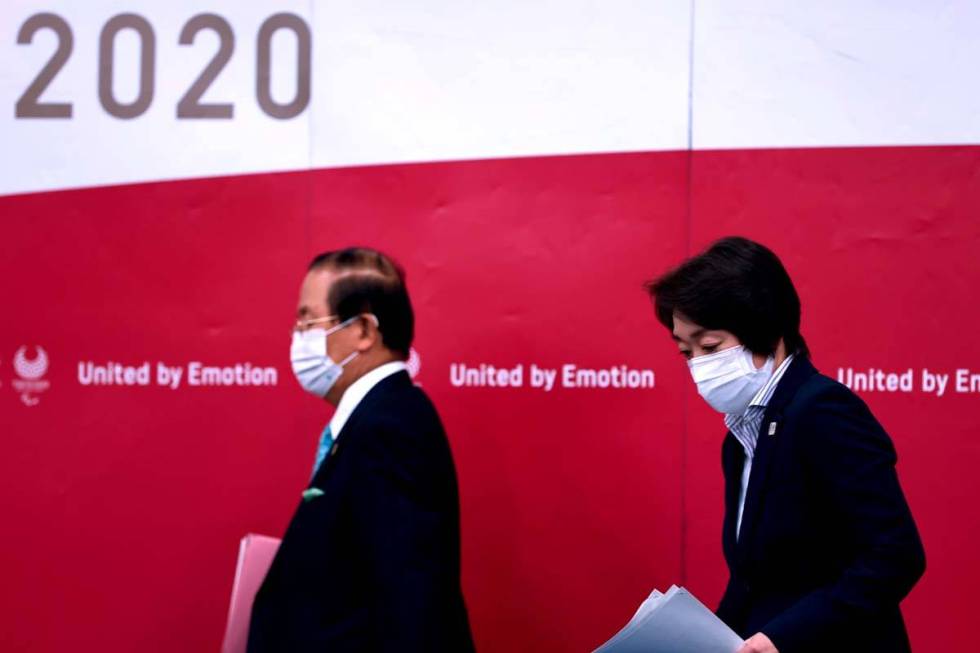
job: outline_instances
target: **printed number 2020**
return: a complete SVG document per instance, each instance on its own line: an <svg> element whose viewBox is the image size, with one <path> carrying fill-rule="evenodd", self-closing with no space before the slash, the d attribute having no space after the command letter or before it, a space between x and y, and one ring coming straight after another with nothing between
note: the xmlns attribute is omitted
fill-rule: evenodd
<svg viewBox="0 0 980 653"><path fill-rule="evenodd" d="M105 111L116 118L131 119L140 116L149 108L154 94L156 43L155 31L146 19L134 13L123 13L113 17L102 28L99 39L98 60L98 98ZM299 115L309 104L311 89L311 34L308 25L299 16L289 13L278 13L265 20L259 28L257 43L256 98L261 109L269 116L278 119L288 119ZM30 44L37 31L50 28L58 38L58 48L15 104L15 117L20 118L71 118L73 104L65 102L41 102L39 98L70 57L73 46L73 33L67 22L54 13L38 13L27 19L18 32L17 44ZM219 50L177 103L177 118L225 119L233 117L233 103L202 103L201 98L231 58L234 48L234 34L230 25L222 16L203 12L191 18L182 29L177 43L191 46L200 30L212 30L219 37ZM279 103L271 96L271 43L273 35L280 29L292 30L297 40L296 93L289 103ZM140 40L140 53L138 95L132 102L120 102L113 93L114 55L116 36L123 29L132 29Z"/></svg>

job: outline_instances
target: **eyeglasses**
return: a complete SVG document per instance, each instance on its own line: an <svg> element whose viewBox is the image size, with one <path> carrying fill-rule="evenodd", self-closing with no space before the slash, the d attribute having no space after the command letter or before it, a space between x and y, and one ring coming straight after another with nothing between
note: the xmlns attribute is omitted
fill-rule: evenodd
<svg viewBox="0 0 980 653"><path fill-rule="evenodd" d="M336 322L340 321L339 316L333 315L325 317L305 320L297 319L293 327L293 331L305 331L318 324Z"/></svg>
<svg viewBox="0 0 980 653"><path fill-rule="evenodd" d="M324 317L305 320L297 319L293 327L293 332L302 332L307 330L318 324L323 323L340 322L341 318L336 315L332 315ZM360 317L368 318L374 323L376 327L381 327L378 319L373 313L366 313L349 318L348 323Z"/></svg>

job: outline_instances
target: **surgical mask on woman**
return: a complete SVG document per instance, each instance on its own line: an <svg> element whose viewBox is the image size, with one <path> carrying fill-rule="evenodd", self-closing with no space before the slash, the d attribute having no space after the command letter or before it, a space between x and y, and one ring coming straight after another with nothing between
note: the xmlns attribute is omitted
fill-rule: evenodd
<svg viewBox="0 0 980 653"><path fill-rule="evenodd" d="M753 398L770 378L773 372L774 360L773 356L769 356L761 368L755 368L752 352L742 345L738 345L710 354L699 356L689 359L688 364L699 393L711 407L722 413L738 415L744 413Z"/></svg>

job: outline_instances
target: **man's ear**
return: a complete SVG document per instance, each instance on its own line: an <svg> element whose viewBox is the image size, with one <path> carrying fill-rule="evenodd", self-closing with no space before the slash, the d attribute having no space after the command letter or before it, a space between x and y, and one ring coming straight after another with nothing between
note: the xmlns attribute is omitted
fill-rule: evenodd
<svg viewBox="0 0 980 653"><path fill-rule="evenodd" d="M358 328L359 327L357 349L362 353L371 349L375 343L381 341L381 335L376 320L373 315L364 314L360 316Z"/></svg>

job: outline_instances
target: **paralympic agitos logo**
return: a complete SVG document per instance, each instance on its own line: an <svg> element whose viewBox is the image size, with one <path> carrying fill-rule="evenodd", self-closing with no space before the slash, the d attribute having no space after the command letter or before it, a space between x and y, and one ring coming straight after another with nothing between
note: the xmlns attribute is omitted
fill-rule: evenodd
<svg viewBox="0 0 980 653"><path fill-rule="evenodd" d="M22 346L16 352L13 359L13 366L15 371L20 378L13 379L12 386L18 393L23 403L28 406L35 406L40 402L39 395L50 387L50 382L43 378L48 371L49 363L47 352L41 346L35 346L32 358L28 356L29 350L28 346Z"/></svg>

